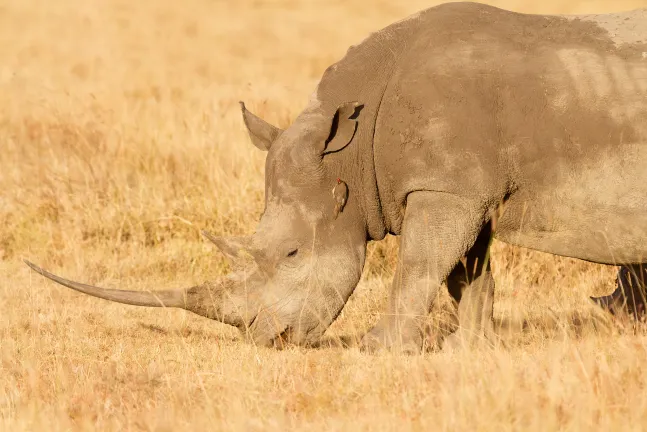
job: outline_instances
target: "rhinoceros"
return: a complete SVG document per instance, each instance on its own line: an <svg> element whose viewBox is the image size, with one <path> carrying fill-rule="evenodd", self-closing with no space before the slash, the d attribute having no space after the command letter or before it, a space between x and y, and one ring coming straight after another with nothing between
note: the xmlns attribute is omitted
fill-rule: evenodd
<svg viewBox="0 0 647 432"><path fill-rule="evenodd" d="M211 238L231 258L254 257L248 269L190 289L173 292L129 292L101 289L61 279L32 264L32 268L55 281L89 294L128 304L180 307L239 327L258 345L271 346L279 339L305 345L316 343L341 311L361 278L368 241L383 239L387 233L401 236L399 258L387 312L361 340L363 349L383 348L403 352L420 352L424 339L422 325L443 283L458 303L459 329L452 340L466 342L491 339L494 286L488 251L493 238L522 247L609 265L642 264L647 256L647 77L647 9L608 15L556 16L520 14L477 3L448 3L423 11L372 34L325 71L307 106L285 130L269 124L242 107L243 118L253 144L265 152L265 209L253 235L234 238Z"/></svg>

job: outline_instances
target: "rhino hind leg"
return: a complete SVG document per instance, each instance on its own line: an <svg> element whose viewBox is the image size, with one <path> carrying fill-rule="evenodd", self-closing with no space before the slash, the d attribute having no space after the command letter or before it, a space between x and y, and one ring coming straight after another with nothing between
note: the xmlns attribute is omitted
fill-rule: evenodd
<svg viewBox="0 0 647 432"><path fill-rule="evenodd" d="M489 249L492 237L491 225L489 223L481 232L474 245L463 260L458 263L447 278L447 287L450 294L458 303L458 311L459 327L457 331L447 337L443 344L443 350L451 350L461 347L471 346L482 343L493 344L497 339L493 324L493 312L495 283L492 274L489 256Z"/></svg>
<svg viewBox="0 0 647 432"><path fill-rule="evenodd" d="M637 320L644 320L647 308L646 290L647 280L647 265L639 265L621 266L618 272L616 289L610 295L599 297L590 297L596 304L614 314L626 314Z"/></svg>

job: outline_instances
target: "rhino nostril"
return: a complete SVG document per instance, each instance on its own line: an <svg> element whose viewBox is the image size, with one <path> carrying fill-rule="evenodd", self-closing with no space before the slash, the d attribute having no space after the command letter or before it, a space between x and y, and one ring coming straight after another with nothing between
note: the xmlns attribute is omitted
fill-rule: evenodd
<svg viewBox="0 0 647 432"><path fill-rule="evenodd" d="M291 258L297 255L298 251L298 249L295 249L291 251L287 254L288 259L289 258Z"/></svg>

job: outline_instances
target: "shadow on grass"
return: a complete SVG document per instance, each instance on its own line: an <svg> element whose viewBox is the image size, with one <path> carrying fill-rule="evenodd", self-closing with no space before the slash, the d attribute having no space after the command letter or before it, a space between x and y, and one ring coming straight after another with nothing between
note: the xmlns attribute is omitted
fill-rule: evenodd
<svg viewBox="0 0 647 432"><path fill-rule="evenodd" d="M647 331L626 317L615 317L605 312L592 307L591 310L555 312L549 308L542 315L532 316L527 315L517 318L508 316L498 317L494 319L495 332L500 339L502 347L511 348L535 344L540 340L547 341L569 339L579 339L591 336L609 336L632 330ZM359 346L363 333L345 334L325 337L313 348L317 349L336 348L350 348ZM449 334L447 327L431 329L428 333L437 339L426 341L427 351L433 352L439 350L442 344L438 338Z"/></svg>
<svg viewBox="0 0 647 432"><path fill-rule="evenodd" d="M240 338L221 332L216 329L212 330L206 330L198 328L185 327L179 330L175 329L164 328L154 324L146 323L139 321L137 324L140 329L162 336L178 336L195 338L213 340L217 340L221 342L233 342L240 341Z"/></svg>
<svg viewBox="0 0 647 432"><path fill-rule="evenodd" d="M529 346L541 341L572 339L580 339L585 337L618 335L630 331L639 331L647 334L647 327L643 324L637 324L627 317L619 316L613 316L608 313L592 307L591 309L556 312L549 308L541 315L517 317L506 316L494 318L494 328L501 341L501 347L510 348ZM246 343L239 337L214 330L206 330L199 328L184 327L179 331L140 321L138 327L152 333L162 336L172 336L193 337L202 339L236 343ZM317 343L308 348L312 349L346 349L359 347L361 340L365 333L359 332L330 336L325 336ZM443 324L439 327L430 329L428 333L430 340L426 340L426 352L438 352L442 344L438 338L449 334L448 328L452 326ZM287 343L283 348L291 345Z"/></svg>

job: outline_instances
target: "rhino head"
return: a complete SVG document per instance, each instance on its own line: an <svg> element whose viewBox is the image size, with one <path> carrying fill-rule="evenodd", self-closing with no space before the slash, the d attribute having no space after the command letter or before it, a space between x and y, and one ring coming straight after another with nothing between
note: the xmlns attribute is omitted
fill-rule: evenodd
<svg viewBox="0 0 647 432"><path fill-rule="evenodd" d="M362 106L355 102L343 103L326 111L318 104L311 104L286 131L272 126L247 110L241 101L243 118L253 144L267 153L265 169L265 208L254 233L250 236L229 238L205 234L226 256L235 261L248 257L244 269L217 280L187 289L175 291L137 291L109 290L66 280L28 263L34 270L58 283L94 296L133 305L177 307L238 327L258 345L270 346L280 339L299 344L308 344L316 342L337 316L358 283L364 266L368 233L365 200L361 199L367 169L358 159L359 149L355 143Z"/></svg>

